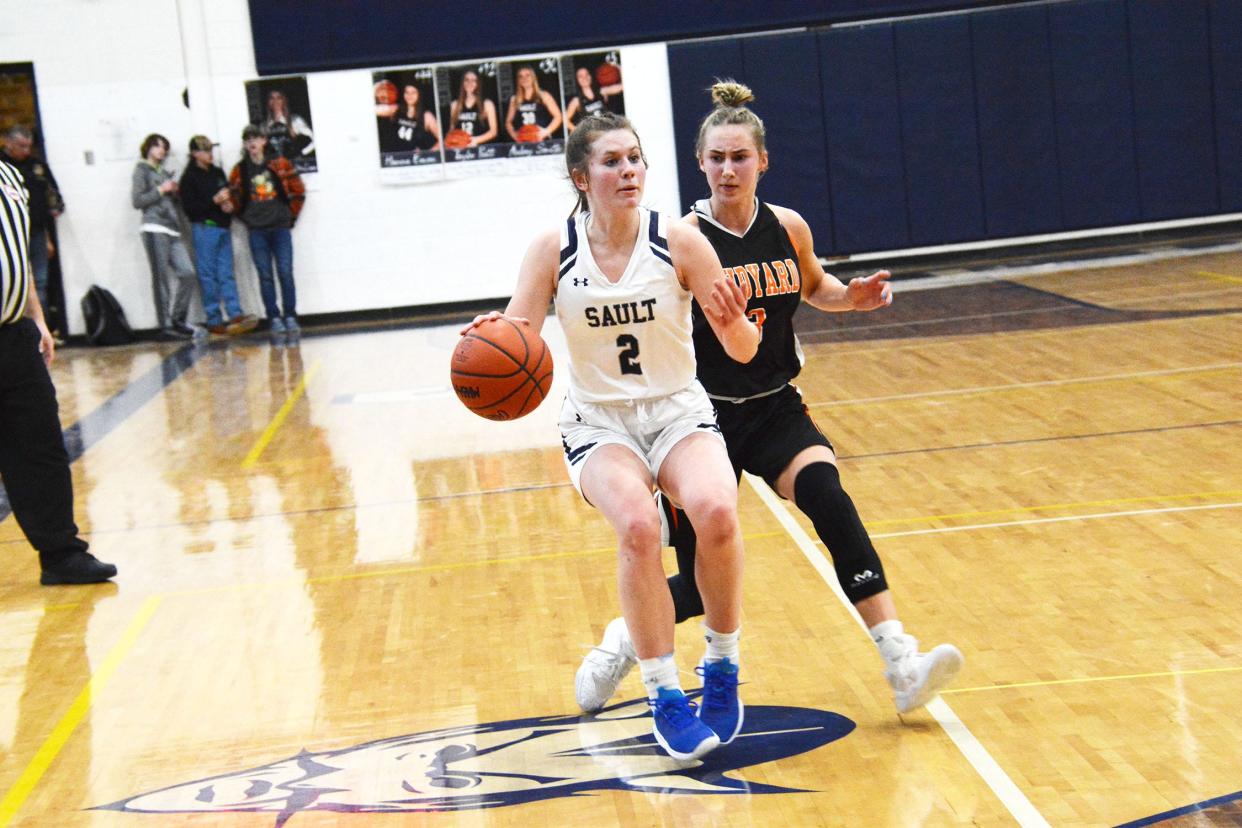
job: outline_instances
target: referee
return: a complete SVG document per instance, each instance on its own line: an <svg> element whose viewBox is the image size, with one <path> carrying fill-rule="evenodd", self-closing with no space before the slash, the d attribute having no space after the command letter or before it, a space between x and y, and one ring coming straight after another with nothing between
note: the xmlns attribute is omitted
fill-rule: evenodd
<svg viewBox="0 0 1242 828"><path fill-rule="evenodd" d="M28 541L39 552L43 585L99 583L115 576L118 569L91 556L74 523L72 481L60 423L55 392L48 370L54 355L54 341L46 326L29 265L29 198L19 171L0 160L0 471L13 513Z"/></svg>

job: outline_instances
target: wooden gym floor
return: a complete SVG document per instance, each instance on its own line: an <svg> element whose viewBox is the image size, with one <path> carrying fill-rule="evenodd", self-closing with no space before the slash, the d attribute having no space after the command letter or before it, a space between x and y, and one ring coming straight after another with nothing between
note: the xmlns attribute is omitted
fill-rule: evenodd
<svg viewBox="0 0 1242 828"><path fill-rule="evenodd" d="M925 710L897 717L872 644L837 594L825 553L802 515L748 478L739 493L747 547L743 736L696 767L680 767L652 749L638 679L628 676L613 708L593 719L576 715L572 675L617 608L611 531L568 485L554 421L565 372L545 405L522 421L497 425L466 413L446 385L458 324L308 333L298 345L273 347L263 336L212 344L63 349L54 368L73 463L78 521L97 555L121 568L114 586L39 588L35 556L10 518L0 523L7 570L0 588L0 825L110 826L435 825L1236 825L1242 817L1242 614L1242 255L1234 248L1179 250L1156 246L1156 256L1031 269L977 270L899 282L894 307L874 314L799 315L808 364L799 384L840 454L844 478L881 553L906 627L927 645L951 640L968 658L955 687ZM687 688L701 647L697 625L678 628L679 659ZM558 357L564 345L552 324L546 333Z"/></svg>

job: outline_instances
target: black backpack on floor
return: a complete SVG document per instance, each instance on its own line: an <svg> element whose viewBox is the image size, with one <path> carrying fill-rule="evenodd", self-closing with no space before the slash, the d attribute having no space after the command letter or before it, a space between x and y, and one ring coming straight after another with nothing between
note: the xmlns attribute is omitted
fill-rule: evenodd
<svg viewBox="0 0 1242 828"><path fill-rule="evenodd" d="M115 345L133 343L136 338L116 297L106 289L93 284L81 301L81 308L86 326L86 338L91 345Z"/></svg>

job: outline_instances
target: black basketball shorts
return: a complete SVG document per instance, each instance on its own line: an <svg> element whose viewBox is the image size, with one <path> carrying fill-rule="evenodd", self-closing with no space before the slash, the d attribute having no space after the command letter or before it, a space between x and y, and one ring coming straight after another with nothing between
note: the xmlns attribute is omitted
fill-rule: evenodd
<svg viewBox="0 0 1242 828"><path fill-rule="evenodd" d="M736 474L746 471L761 477L775 490L775 481L801 451L812 446L823 446L833 451L832 444L811 418L799 391L795 386L788 384L775 393L737 403L713 399L718 421Z"/></svg>

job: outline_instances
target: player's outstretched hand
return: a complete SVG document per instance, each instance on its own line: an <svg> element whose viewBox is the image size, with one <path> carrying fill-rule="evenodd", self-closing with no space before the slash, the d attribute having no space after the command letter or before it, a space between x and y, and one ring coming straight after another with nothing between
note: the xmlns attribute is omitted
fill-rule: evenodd
<svg viewBox="0 0 1242 828"><path fill-rule="evenodd" d="M886 270L881 270L867 277L857 277L848 282L846 295L854 311L868 311L891 305L892 301L892 286L889 280L892 274Z"/></svg>
<svg viewBox="0 0 1242 828"><path fill-rule="evenodd" d="M500 311L492 311L477 316L458 333L463 336L474 328L485 322L503 318L509 319L514 322L529 326L529 320L523 317L509 316Z"/></svg>
<svg viewBox="0 0 1242 828"><path fill-rule="evenodd" d="M711 303L703 308L705 313L714 321L723 328L737 318L745 315L746 300L739 285L732 278L725 276L720 276L713 283L711 293Z"/></svg>

